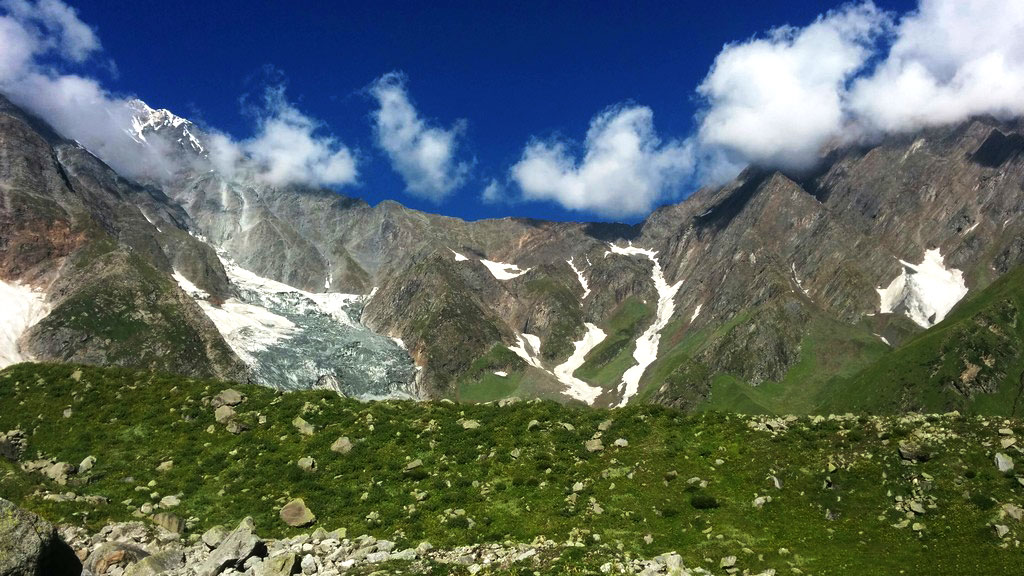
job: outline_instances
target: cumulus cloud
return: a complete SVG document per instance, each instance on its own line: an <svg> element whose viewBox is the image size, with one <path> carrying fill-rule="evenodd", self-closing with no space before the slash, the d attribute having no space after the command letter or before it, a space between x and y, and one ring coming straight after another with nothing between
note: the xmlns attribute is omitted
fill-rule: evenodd
<svg viewBox="0 0 1024 576"><path fill-rule="evenodd" d="M75 10L58 0L0 0L0 90L16 103L50 123L59 133L78 142L122 174L133 178L159 180L173 177L182 168L203 160L174 154L175 144L159 138L149 138L143 143L129 135L132 120L139 110L132 97L110 93L97 78L64 72L61 67L85 63L102 51L95 31L79 19ZM275 87L267 90L262 106L256 108L256 136L240 141L210 128L203 136L211 152L209 161L229 176L243 167L272 184L301 183L316 185L345 185L356 180L356 163L352 152L333 137L320 134L324 128L315 120L303 114L285 99L283 88Z"/></svg>
<svg viewBox="0 0 1024 576"><path fill-rule="evenodd" d="M370 86L370 93L377 101L378 109L372 114L377 144L388 155L394 169L403 177L408 193L437 202L446 198L464 182L470 168L469 163L456 159L458 140L463 130L463 122L458 122L448 129L432 126L422 119L410 100L406 89L404 76L398 73L390 73L381 77Z"/></svg>
<svg viewBox="0 0 1024 576"><path fill-rule="evenodd" d="M675 189L692 170L692 151L686 143L677 141L661 142L655 130L651 108L633 105L609 108L592 119L584 144L582 158L577 158L568 142L561 140L546 141L536 140L527 145L520 160L511 168L511 175L527 200L553 200L569 210L592 212L605 217L644 215Z"/></svg>
<svg viewBox="0 0 1024 576"><path fill-rule="evenodd" d="M912 130L925 126L957 122L973 115L984 114L1005 117L1024 114L1024 2L1009 0L922 0L918 10L907 15L900 21L887 57L872 73L856 79L848 96L849 111L859 124L870 130L885 132Z"/></svg>
<svg viewBox="0 0 1024 576"><path fill-rule="evenodd" d="M356 159L349 149L332 136L320 134L322 127L320 123L300 111L286 99L283 85L266 88L262 105L256 108L258 134L237 144L220 133L212 146L213 161L220 169L231 172L233 166L243 161L256 163L261 178L271 184L303 183L313 185L343 185L355 183L357 178Z"/></svg>
<svg viewBox="0 0 1024 576"><path fill-rule="evenodd" d="M845 84L854 73L862 68L869 57L875 40L889 25L889 18L871 3L842 8L825 14L804 28L784 27L772 30L764 37L725 46L697 91L706 102L697 136L702 147L720 150L725 156L740 159L739 164L753 162L785 168L805 168L816 160L821 147L841 129L845 121L843 94Z"/></svg>

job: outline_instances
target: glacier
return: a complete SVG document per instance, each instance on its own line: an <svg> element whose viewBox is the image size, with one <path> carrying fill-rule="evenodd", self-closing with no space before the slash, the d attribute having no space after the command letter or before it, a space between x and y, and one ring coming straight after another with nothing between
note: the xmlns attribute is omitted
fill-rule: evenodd
<svg viewBox="0 0 1024 576"><path fill-rule="evenodd" d="M316 388L331 389L343 395L366 399L414 397L415 367L408 353L398 341L373 332L360 322L363 307L372 295L307 292L261 276L240 266L220 251L221 260L235 295L218 305L210 301L210 296L176 271L173 276L181 288L195 300L217 328L228 344L250 369L257 383L284 390Z"/></svg>

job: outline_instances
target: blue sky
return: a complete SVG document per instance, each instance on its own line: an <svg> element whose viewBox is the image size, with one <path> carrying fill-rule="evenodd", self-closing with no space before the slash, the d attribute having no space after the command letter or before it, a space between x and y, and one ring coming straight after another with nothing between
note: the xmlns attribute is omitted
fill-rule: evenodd
<svg viewBox="0 0 1024 576"><path fill-rule="evenodd" d="M96 0L0 0L0 90L131 177L151 177L161 155L126 138L132 95L195 120L210 131L213 162L227 172L245 163L272 185L293 182L328 186L372 202L392 198L415 208L472 219L510 215L553 219L638 221L660 204L678 201L700 185L724 182L751 163L796 173L814 167L824 149L987 114L1010 118L1024 113L1024 3L1001 0L864 0L832 5L816 1L702 2L389 3L289 2L108 2Z"/></svg>
<svg viewBox="0 0 1024 576"><path fill-rule="evenodd" d="M265 67L272 66L287 78L287 97L304 113L325 123L324 128L360 154L360 183L340 190L376 202L387 197L414 207L471 219L510 215L573 220L592 215L568 211L553 202L481 203L480 194L492 178L504 179L530 138L558 135L580 142L592 117L608 106L629 101L651 107L661 137L684 137L694 128L695 90L723 45L783 24L806 25L828 6L817 1L751 2L537 2L348 2L144 1L121 3L87 0L72 3L82 20L96 28L106 56L116 63L118 75L107 75L106 84L111 90L136 94L155 107L165 107L243 138L253 131L252 118L244 113L239 98L260 93L266 78ZM420 114L447 127L461 118L466 122L460 154L475 162L462 187L440 204L404 193L403 181L374 143L370 117L375 105L364 91L375 79L392 70L406 74L408 91ZM883 2L881 6L905 11L911 2Z"/></svg>

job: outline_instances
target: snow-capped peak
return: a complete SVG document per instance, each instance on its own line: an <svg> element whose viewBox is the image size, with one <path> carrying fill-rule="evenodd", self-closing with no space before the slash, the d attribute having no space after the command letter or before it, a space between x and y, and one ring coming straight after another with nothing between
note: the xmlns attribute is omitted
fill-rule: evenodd
<svg viewBox="0 0 1024 576"><path fill-rule="evenodd" d="M146 134L151 131L156 132L162 129L171 128L180 130L180 135L177 139L182 146L188 145L196 152L201 154L205 152L205 148L193 132L194 124L188 120L174 114L166 109L154 109L140 99L133 99L128 102L129 107L134 111L131 120L131 126L128 132L131 137L141 143L147 142Z"/></svg>

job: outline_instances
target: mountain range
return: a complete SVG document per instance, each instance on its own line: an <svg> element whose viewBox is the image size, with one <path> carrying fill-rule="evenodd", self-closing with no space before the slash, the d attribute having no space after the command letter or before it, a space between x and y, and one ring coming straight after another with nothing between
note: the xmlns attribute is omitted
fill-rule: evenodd
<svg viewBox="0 0 1024 576"><path fill-rule="evenodd" d="M468 221L412 210L390 200L374 205L323 188L272 184L244 163L228 171L210 161L209 134L188 119L134 101L135 115L123 134L138 146L158 149L163 160L150 178L125 179L89 151L0 96L0 286L6 302L0 316L0 365L27 360L100 364L255 383L282 389L325 388L360 398L406 397L485 402L513 396L605 407L648 401L682 408L767 412L961 410L1015 414L1024 379L1020 312L1024 299L1024 122L982 117L860 145L836 145L824 151L817 169L797 174L752 165L730 183L698 190L678 204L661 207L638 225L510 219Z"/></svg>

